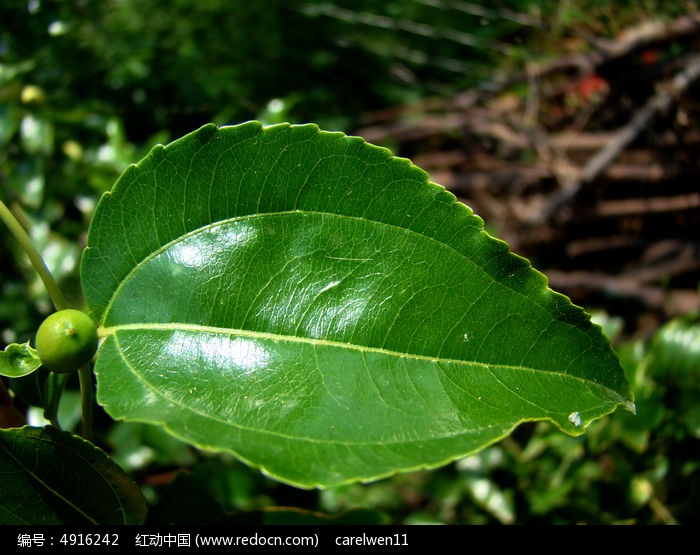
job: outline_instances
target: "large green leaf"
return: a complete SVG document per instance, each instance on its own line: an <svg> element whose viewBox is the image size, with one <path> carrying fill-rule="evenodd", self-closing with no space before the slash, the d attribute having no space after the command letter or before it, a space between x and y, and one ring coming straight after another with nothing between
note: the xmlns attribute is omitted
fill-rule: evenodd
<svg viewBox="0 0 700 555"><path fill-rule="evenodd" d="M0 524L142 524L146 515L146 503L137 486L122 469L112 462L106 454L85 440L66 432L61 432L52 427L40 428L23 427L0 431Z"/></svg>
<svg viewBox="0 0 700 555"><path fill-rule="evenodd" d="M571 434L580 434L591 421L624 405L631 407L629 386L607 339L582 310L548 288L545 277L483 230L483 221L410 162L355 137L320 131L315 125L262 127L258 122L220 128L211 124L165 147L156 146L144 160L128 169L96 208L81 265L84 292L106 338L97 355L98 399L113 417L158 423L195 446L230 452L280 480L308 488L383 477L400 470L438 466L497 441L523 421L549 419Z"/></svg>

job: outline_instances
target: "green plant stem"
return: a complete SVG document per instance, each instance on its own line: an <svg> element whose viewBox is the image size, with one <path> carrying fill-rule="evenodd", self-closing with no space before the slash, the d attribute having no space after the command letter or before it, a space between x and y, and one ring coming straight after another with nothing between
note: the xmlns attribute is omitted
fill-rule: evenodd
<svg viewBox="0 0 700 555"><path fill-rule="evenodd" d="M668 525L677 525L679 524L669 509L656 497L652 497L650 501L650 506L654 512L657 517L663 522Z"/></svg>
<svg viewBox="0 0 700 555"><path fill-rule="evenodd" d="M29 258L32 265L45 286L56 309L60 311L69 307L55 280L28 234L8 207L0 199L0 217ZM79 377L81 393L82 431L84 437L89 438L92 432L92 425L94 394L92 384L92 374L90 364L85 364L79 371ZM52 380L45 410L45 416L53 426L60 429L57 414L61 394L67 380L67 376L52 373L50 380Z"/></svg>
<svg viewBox="0 0 700 555"><path fill-rule="evenodd" d="M86 439L90 439L92 434L93 407L94 397L91 366L88 362L79 369L79 379L81 394L81 413L82 417L81 428L81 435Z"/></svg>
<svg viewBox="0 0 700 555"><path fill-rule="evenodd" d="M55 280L47 267L40 254L32 242L30 237L14 215L1 199L0 202L0 217L27 255L32 265L42 281L47 290L57 311L67 308L69 308Z"/></svg>
<svg viewBox="0 0 700 555"><path fill-rule="evenodd" d="M44 417L50 422L52 426L58 429L61 429L57 414L61 395L68 378L68 374L57 374L52 372L49 376L46 387L46 402L44 410Z"/></svg>

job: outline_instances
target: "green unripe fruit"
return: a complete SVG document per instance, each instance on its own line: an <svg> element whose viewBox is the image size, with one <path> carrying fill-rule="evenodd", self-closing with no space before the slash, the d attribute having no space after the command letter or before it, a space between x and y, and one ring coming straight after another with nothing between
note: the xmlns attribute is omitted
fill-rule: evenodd
<svg viewBox="0 0 700 555"><path fill-rule="evenodd" d="M76 370L89 361L96 351L98 343L97 328L92 319L86 313L73 309L65 309L52 314L43 321L36 334L36 348L43 365L54 372L67 373Z"/></svg>

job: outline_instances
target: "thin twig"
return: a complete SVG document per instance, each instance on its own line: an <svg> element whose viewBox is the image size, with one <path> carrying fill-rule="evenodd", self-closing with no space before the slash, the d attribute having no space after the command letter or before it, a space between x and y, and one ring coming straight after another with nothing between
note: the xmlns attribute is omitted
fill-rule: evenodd
<svg viewBox="0 0 700 555"><path fill-rule="evenodd" d="M570 202L583 186L595 180L622 151L646 128L657 114L665 112L670 108L675 100L688 88L691 83L700 78L700 55L694 55L688 59L684 67L671 81L668 86L660 88L634 116L629 123L619 130L611 140L588 160L580 174L563 183L561 191L553 197L543 210L532 223L541 223L548 220L561 208Z"/></svg>
<svg viewBox="0 0 700 555"><path fill-rule="evenodd" d="M7 206L0 199L0 218L5 224L23 249L47 290L54 305L57 310L64 309L68 307L63 295L43 259L25 230L19 223L17 219Z"/></svg>

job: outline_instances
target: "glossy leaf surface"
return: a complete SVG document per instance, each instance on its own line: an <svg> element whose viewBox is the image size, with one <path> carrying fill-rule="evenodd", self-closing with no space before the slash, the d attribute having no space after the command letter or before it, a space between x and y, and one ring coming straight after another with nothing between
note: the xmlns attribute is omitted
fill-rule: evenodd
<svg viewBox="0 0 700 555"><path fill-rule="evenodd" d="M4 350L0 351L0 375L15 378L28 375L40 368L42 364L37 352L28 342L21 344L11 343Z"/></svg>
<svg viewBox="0 0 700 555"><path fill-rule="evenodd" d="M111 461L106 454L85 440L66 432L61 432L52 427L40 428L23 427L0 431L0 475L2 479L2 494L0 498L0 524L142 524L146 514L146 503L137 486L123 470Z"/></svg>
<svg viewBox="0 0 700 555"><path fill-rule="evenodd" d="M228 451L284 481L307 488L374 479L402 470L437 466L498 441L522 421L549 419L571 434L581 433L589 422L629 403L629 386L606 338L583 311L547 288L546 278L483 230L483 221L411 163L356 137L319 131L315 125L266 127L253 122L219 129L211 124L165 147L155 147L146 159L128 169L96 209L81 266L84 292L106 338L97 355L98 399L113 417L157 423L194 445Z"/></svg>

